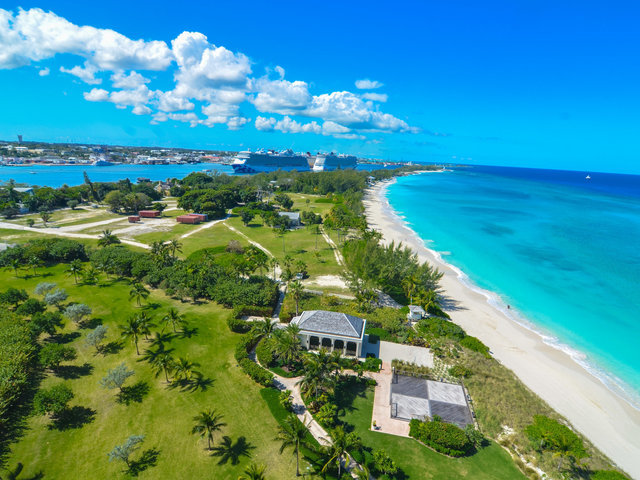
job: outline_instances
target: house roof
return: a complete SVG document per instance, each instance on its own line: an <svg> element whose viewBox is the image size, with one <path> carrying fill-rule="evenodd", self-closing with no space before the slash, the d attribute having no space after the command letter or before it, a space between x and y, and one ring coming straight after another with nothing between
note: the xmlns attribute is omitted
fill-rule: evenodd
<svg viewBox="0 0 640 480"><path fill-rule="evenodd" d="M293 318L292 323L297 324L302 332L303 331L355 338L361 338L364 330L365 320L361 318L349 315L343 313L320 310L314 310L310 311L304 311L300 316Z"/></svg>
<svg viewBox="0 0 640 480"><path fill-rule="evenodd" d="M413 305L409 305L408 307L411 313L417 313L424 314L426 313L424 309L420 306Z"/></svg>
<svg viewBox="0 0 640 480"><path fill-rule="evenodd" d="M300 213L298 212L279 212L279 215L282 216L288 217L290 220L299 221L300 219Z"/></svg>

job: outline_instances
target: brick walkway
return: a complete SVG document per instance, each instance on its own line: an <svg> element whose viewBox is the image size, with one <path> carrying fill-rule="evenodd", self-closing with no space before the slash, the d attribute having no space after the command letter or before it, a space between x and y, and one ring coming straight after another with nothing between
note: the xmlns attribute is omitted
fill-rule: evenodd
<svg viewBox="0 0 640 480"><path fill-rule="evenodd" d="M371 428L372 431L406 437L409 437L409 422L391 418L390 403L390 393L392 372L390 363L383 362L380 372L369 372L368 376L375 379L377 383L375 390ZM373 424L374 420L378 429L374 429Z"/></svg>

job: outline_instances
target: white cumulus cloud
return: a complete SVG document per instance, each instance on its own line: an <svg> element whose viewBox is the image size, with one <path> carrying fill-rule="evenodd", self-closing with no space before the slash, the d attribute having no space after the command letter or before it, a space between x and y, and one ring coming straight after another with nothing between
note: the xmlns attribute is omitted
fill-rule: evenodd
<svg viewBox="0 0 640 480"><path fill-rule="evenodd" d="M150 82L150 80L135 71L131 71L128 75L122 71L118 71L111 76L112 83L114 88L129 89L134 89L143 85Z"/></svg>
<svg viewBox="0 0 640 480"><path fill-rule="evenodd" d="M33 61L37 61L53 57L57 54L75 54L85 58L101 70L141 69L152 70L165 70L173 60L173 56L165 41L155 41L133 40L113 30L96 28L91 26L78 26L55 14L38 8L33 8L28 10L19 9L17 14L0 9L0 68L15 68L29 64Z"/></svg>
<svg viewBox="0 0 640 480"><path fill-rule="evenodd" d="M367 79L356 80L355 85L357 89L376 89L382 87L384 84L378 81Z"/></svg>
<svg viewBox="0 0 640 480"><path fill-rule="evenodd" d="M255 129L262 131L272 131L276 123L276 119L272 117L268 118L260 116L257 116L255 123Z"/></svg>
<svg viewBox="0 0 640 480"><path fill-rule="evenodd" d="M362 95L363 98L368 100L380 102L385 103L388 99L388 95L386 94L377 93L371 92L367 92Z"/></svg>
<svg viewBox="0 0 640 480"><path fill-rule="evenodd" d="M102 89L94 88L88 92L84 92L83 96L87 101L96 102L104 102L109 100L109 91Z"/></svg>
<svg viewBox="0 0 640 480"><path fill-rule="evenodd" d="M77 25L54 13L37 8L13 11L0 9L0 69L13 69L62 55L78 57L75 66L60 67L60 71L74 76L90 85L97 85L109 78L111 87L95 88L83 94L87 101L112 103L118 108L130 108L133 115L151 115L153 124L170 120L211 127L225 123L229 129L238 129L251 121L241 110L243 104L251 103L262 115L256 118L254 124L257 130L276 130L289 133L312 133L344 138L360 138L362 132L417 132L402 119L380 111L380 104L387 100L387 94L370 92L352 93L348 91L312 93L310 81L285 79L285 69L280 66L265 69L265 76L255 77L252 70L252 62L247 55L210 42L203 33L184 31L171 41L133 39L110 29ZM173 75L173 85L160 89L153 86L157 76L146 77L144 71L167 71L163 76ZM362 78L354 83L359 90L371 90L384 86L381 82ZM45 77L49 72L49 68L41 68L37 74ZM272 118L273 114L285 117L280 119Z"/></svg>
<svg viewBox="0 0 640 480"><path fill-rule="evenodd" d="M95 75L99 70L94 66L85 62L84 68L78 65L70 69L64 67L60 67L60 71L64 73L70 74L80 79L86 83L92 85L99 84L103 81L100 79L95 77Z"/></svg>

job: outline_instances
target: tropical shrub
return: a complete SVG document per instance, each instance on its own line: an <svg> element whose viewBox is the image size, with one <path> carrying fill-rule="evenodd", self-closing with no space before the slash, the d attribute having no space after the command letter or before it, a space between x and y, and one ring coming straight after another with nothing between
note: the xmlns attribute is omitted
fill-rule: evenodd
<svg viewBox="0 0 640 480"><path fill-rule="evenodd" d="M410 422L410 430L409 435L437 451L444 454L455 457L460 457L466 455L472 447L472 445L464 431L455 425L439 421L422 422L413 418Z"/></svg>
<svg viewBox="0 0 640 480"><path fill-rule="evenodd" d="M485 345L478 339L475 337L466 335L460 342L459 341L460 345L470 350L483 354L486 358L490 358L491 356L489 352L489 348Z"/></svg>
<svg viewBox="0 0 640 480"><path fill-rule="evenodd" d="M369 371L376 372L380 371L380 369L382 365L382 360L377 358L367 357L363 363L362 363L364 370Z"/></svg>
<svg viewBox="0 0 640 480"><path fill-rule="evenodd" d="M541 450L548 450L572 457L578 460L589 456L580 437L573 432L569 427L560 423L556 420L543 415L534 415L534 422L525 428L525 433L533 444L534 448Z"/></svg>

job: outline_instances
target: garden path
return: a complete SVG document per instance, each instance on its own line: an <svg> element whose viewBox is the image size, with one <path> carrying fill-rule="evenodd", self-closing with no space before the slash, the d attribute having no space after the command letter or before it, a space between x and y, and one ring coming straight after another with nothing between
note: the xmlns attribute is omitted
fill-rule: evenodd
<svg viewBox="0 0 640 480"><path fill-rule="evenodd" d="M334 242L325 231L324 227L321 227L321 230L323 237L332 248L334 253L334 255L338 264L344 267L345 266L343 257L337 246Z"/></svg>
<svg viewBox="0 0 640 480"><path fill-rule="evenodd" d="M18 225L6 222L0 222L0 228L33 232L42 234L60 236L70 238L99 239L101 235L94 235L77 233L73 232L65 231L60 228L51 228L47 227L43 228L37 228ZM146 249L150 249L149 245L139 242L125 239L121 239L121 242L127 244Z"/></svg>

